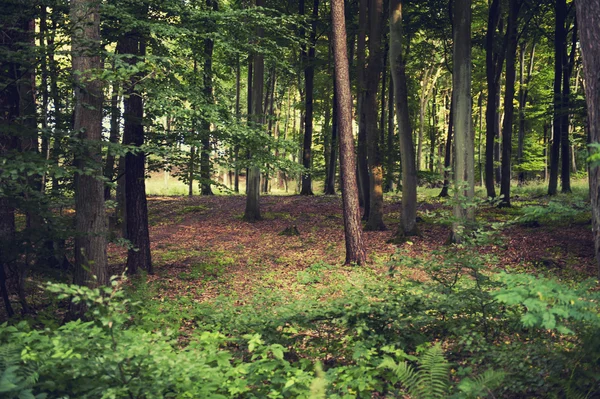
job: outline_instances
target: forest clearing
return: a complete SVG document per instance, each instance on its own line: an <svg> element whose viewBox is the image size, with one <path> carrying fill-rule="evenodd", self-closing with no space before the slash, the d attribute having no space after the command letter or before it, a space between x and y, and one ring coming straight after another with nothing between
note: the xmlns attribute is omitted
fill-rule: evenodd
<svg viewBox="0 0 600 399"><path fill-rule="evenodd" d="M428 399L507 398L594 399L600 397L600 0L3 0L0 7L0 399L82 398L123 399L179 398L389 398Z"/></svg>

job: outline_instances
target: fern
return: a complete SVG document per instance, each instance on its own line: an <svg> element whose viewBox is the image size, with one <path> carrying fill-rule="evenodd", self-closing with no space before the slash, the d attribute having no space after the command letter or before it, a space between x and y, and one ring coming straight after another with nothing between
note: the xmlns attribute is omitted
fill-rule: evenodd
<svg viewBox="0 0 600 399"><path fill-rule="evenodd" d="M17 345L5 344L0 347L0 396L4 398L37 398L33 395L31 387L37 382L38 377L36 365L31 363L26 364L21 361L21 350Z"/></svg>
<svg viewBox="0 0 600 399"><path fill-rule="evenodd" d="M406 361L401 363L397 364L391 359L386 359L379 367L391 369L412 399L435 399L447 397L449 364L444 357L440 344L438 343L426 351L418 361L419 367L416 369Z"/></svg>
<svg viewBox="0 0 600 399"><path fill-rule="evenodd" d="M496 371L489 369L482 374L473 378L465 378L459 383L458 388L463 394L463 397L468 398L477 398L485 395L484 394L491 391L499 386L504 379L506 374L500 371Z"/></svg>

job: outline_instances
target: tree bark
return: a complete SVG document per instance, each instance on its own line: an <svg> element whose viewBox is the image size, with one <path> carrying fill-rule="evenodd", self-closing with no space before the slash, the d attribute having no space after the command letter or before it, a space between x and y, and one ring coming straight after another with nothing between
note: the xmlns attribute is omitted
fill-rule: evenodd
<svg viewBox="0 0 600 399"><path fill-rule="evenodd" d="M449 196L449 192L450 178L448 169L452 166L452 150L454 122L454 114L453 110L454 106L454 96L452 92L450 103L450 111L447 135L445 146L444 165L444 177L443 186L441 191L439 197L443 198Z"/></svg>
<svg viewBox="0 0 600 399"><path fill-rule="evenodd" d="M485 184L488 198L495 198L496 194L494 180L494 154L495 140L498 135L497 131L498 127L497 118L498 108L499 104L497 100L500 88L499 83L501 74L505 51L498 51L495 45L496 39L496 30L500 20L501 8L500 0L492 0L490 7L487 25L486 42L486 78L488 93L486 108L486 140L485 163Z"/></svg>
<svg viewBox="0 0 600 399"><path fill-rule="evenodd" d="M262 102L264 81L264 56L259 53L253 55L253 75L251 97L250 105L252 110L252 117L257 126L262 126L264 119L262 114L263 110L263 106ZM247 176L247 191L246 206L244 216L244 220L251 222L262 220L260 209L260 168L256 165L252 165ZM263 28L258 28L256 33L257 39L263 36ZM256 0L256 6L261 8L264 4L264 0Z"/></svg>
<svg viewBox="0 0 600 399"><path fill-rule="evenodd" d="M396 236L400 238L419 234L416 222L417 198L417 172L415 160L415 152L409 115L408 98L405 63L403 56L403 25L402 21L403 0L390 0L390 68L394 85L394 96L400 141L399 139L402 174L402 199L401 222Z"/></svg>
<svg viewBox="0 0 600 399"><path fill-rule="evenodd" d="M313 195L312 186L312 147L313 125L313 106L314 84L314 75L315 69L314 65L316 50L316 29L318 14L319 0L313 0L313 6L310 37L308 54L305 60L304 70L305 80L305 120L304 129L303 152L302 157L304 170L302 176L302 186L300 195Z"/></svg>
<svg viewBox="0 0 600 399"><path fill-rule="evenodd" d="M521 0L509 0L509 15L507 32L508 38L506 61L506 80L505 99L504 104L505 114L503 130L502 150L501 197L500 207L511 207L510 194L512 170L511 164L512 160L512 140L514 113L514 105L516 74L516 62L517 40L518 16L521 5Z"/></svg>
<svg viewBox="0 0 600 399"><path fill-rule="evenodd" d="M75 220L76 230L79 234L75 239L75 266L74 283L81 285L99 286L108 284L107 259L107 228L105 211L101 163L102 117L102 104L103 100L102 83L93 71L101 71L103 67L100 55L100 22L99 3L91 0L72 0L70 4L70 19L74 27L72 41L72 65L75 90L74 130L78 132L82 148L76 160L77 171L87 170L85 174L78 172L75 177Z"/></svg>
<svg viewBox="0 0 600 399"><path fill-rule="evenodd" d="M210 120L204 118L201 123L202 139L201 137L202 150L200 153L200 190L202 195L213 195L211 187L211 164L210 160L211 146L211 125ZM204 57L203 80L203 94L208 105L214 103L213 88L213 71L212 64L213 60L214 40L208 38L204 40ZM218 0L206 0L206 6L214 11L218 11Z"/></svg>
<svg viewBox="0 0 600 399"><path fill-rule="evenodd" d="M132 275L141 270L145 270L149 273L153 273L151 260L147 204L145 188L145 166L146 158L144 153L138 150L137 152L128 152L125 156L125 202L127 222L127 238L134 247L128 250L127 267L127 273ZM127 145L139 148L143 146L145 141L143 124L142 124L144 113L142 95L138 82L142 76L136 74L130 79L124 100L124 122L123 141ZM135 65L142 60L145 55L145 39L140 31L129 31L122 39L120 45L121 53L129 55L127 62L131 65Z"/></svg>
<svg viewBox="0 0 600 399"><path fill-rule="evenodd" d="M518 147L517 160L519 167L522 167L524 152L524 144L526 125L526 115L525 111L527 104L529 89L528 91L528 86L531 80L533 70L536 44L535 40L531 46L529 62L526 77L525 74L525 58L526 44L521 45L520 72L520 81L519 104L519 126ZM520 168L518 178L519 185L523 185L525 182L525 172Z"/></svg>
<svg viewBox="0 0 600 399"><path fill-rule="evenodd" d="M395 122L394 118L395 114L394 103L394 86L391 70L390 72L390 78L388 90L388 105L387 128L386 151L386 157L385 180L384 191L388 192L392 191L393 187L395 163L395 148L394 144L395 138Z"/></svg>
<svg viewBox="0 0 600 399"><path fill-rule="evenodd" d="M359 0L359 20L357 46L357 63L356 67L357 83L357 100L358 122L358 137L357 160L357 174L359 190L359 198L360 204L364 207L363 220L368 220L370 209L370 189L369 174L367 158L367 139L365 111L364 103L366 86L365 88L366 42L366 36L368 21L368 0Z"/></svg>
<svg viewBox="0 0 600 399"><path fill-rule="evenodd" d="M346 250L346 256L345 263L362 265L366 264L366 251L360 223L360 214L355 171L354 144L352 129L352 100L350 88L350 82L346 40L346 31L344 13L344 0L331 0L333 49L335 68L335 84L336 97L339 101L338 106L338 122L340 142L340 159L343 190L342 193Z"/></svg>
<svg viewBox="0 0 600 399"><path fill-rule="evenodd" d="M120 110L119 105L118 84L113 82L111 97L111 108L110 106L111 114L110 125L109 142L112 144L118 144L120 137ZM105 165L104 174L109 183L113 181L115 169L115 156L111 149L107 153ZM106 183L104 190L104 198L106 202L111 199L111 185Z"/></svg>
<svg viewBox="0 0 600 399"><path fill-rule="evenodd" d="M571 100L571 77L575 61L575 56L577 44L577 21L575 17L572 35L572 45L570 54L567 60L566 35L565 38L565 48L563 53L564 57L563 75L562 102L563 110L561 118L561 192L566 193L571 193L570 175L571 167L571 146L569 136L570 126Z"/></svg>
<svg viewBox="0 0 600 399"><path fill-rule="evenodd" d="M369 11L370 26L369 35L369 58L366 79L366 87L364 103L367 133L367 143L370 190L370 210L365 230L374 231L385 231L386 227L383 221L383 168L379 143L378 114L377 99L379 80L383 65L381 46L381 41L383 21L383 0L370 0Z"/></svg>
<svg viewBox="0 0 600 399"><path fill-rule="evenodd" d="M567 33L565 27L567 9L566 0L556 0L555 9L555 31L554 44L555 50L554 103L553 128L550 153L550 159L548 195L554 195L557 193L558 181L559 161L562 133L562 121L561 114L564 109L562 102L562 83L564 62L565 58L564 53Z"/></svg>
<svg viewBox="0 0 600 399"><path fill-rule="evenodd" d="M586 81L585 88L590 143L596 144L600 143L600 0L575 0L579 32L585 77ZM589 176L590 186L590 193L592 208L592 223L595 246L595 252L598 263L598 275L600 279L600 167L596 164L591 164Z"/></svg>
<svg viewBox="0 0 600 399"><path fill-rule="evenodd" d="M334 78L334 89L332 109L332 116L331 139L329 160L326 187L324 194L327 195L335 195L335 183L337 160L338 134L338 105L335 80Z"/></svg>
<svg viewBox="0 0 600 399"><path fill-rule="evenodd" d="M472 129L471 78L471 0L456 0L454 12L454 34L453 55L454 59L453 74L453 92L455 104L454 108L455 140L455 185L456 189L454 211L455 222L453 224L452 238L454 242L461 242L469 223L474 219L474 213L468 202L472 201L474 194L474 145Z"/></svg>

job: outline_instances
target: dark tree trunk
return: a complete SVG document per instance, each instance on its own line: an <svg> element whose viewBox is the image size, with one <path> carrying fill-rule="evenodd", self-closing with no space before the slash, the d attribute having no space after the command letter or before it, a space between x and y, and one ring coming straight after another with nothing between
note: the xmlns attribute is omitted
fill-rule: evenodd
<svg viewBox="0 0 600 399"><path fill-rule="evenodd" d="M386 155L385 159L386 161L386 167L385 169L386 175L384 190L386 192L392 191L394 178L395 160L396 148L394 144L395 139L394 106L394 90L391 67L390 64L390 79L388 91L388 101L387 132Z"/></svg>
<svg viewBox="0 0 600 399"><path fill-rule="evenodd" d="M127 266L127 274L135 274L140 270L145 270L149 273L153 273L151 260L147 204L145 188L145 153L141 152L128 152L125 156L125 198L127 221L127 238L134 247L128 251ZM124 99L124 130L123 134L124 144L139 147L144 146L143 109L142 94L137 83L141 76L136 75L131 78L126 91L127 95ZM145 55L145 44L140 32L129 32L122 38L121 53L131 55L127 59L129 64L134 65L142 60Z"/></svg>
<svg viewBox="0 0 600 399"><path fill-rule="evenodd" d="M344 5L343 0L331 0L333 46L335 69L335 77L336 83L335 88L339 102L337 106L338 110L338 122L340 141L340 158L342 182L342 193L346 250L346 264L353 264L364 265L366 261L366 251L362 235L355 170L354 147L354 141L352 131L352 101L346 43L346 31L344 15Z"/></svg>
<svg viewBox="0 0 600 399"><path fill-rule="evenodd" d="M358 136L357 161L357 173L359 192L359 199L360 205L364 207L363 220L367 220L369 215L370 207L370 190L369 175L367 159L367 140L365 110L364 103L366 86L365 88L366 43L366 34L368 22L368 0L359 0L359 19L357 49L357 63L356 67L357 85Z"/></svg>
<svg viewBox="0 0 600 399"><path fill-rule="evenodd" d="M240 122L241 116L240 112L241 85L241 67L239 57L237 57L236 74L236 101L235 105L236 119L239 124ZM235 164L234 179L234 192L239 194L239 176L240 172L239 163L239 157L240 147L236 144L234 147L234 160Z"/></svg>
<svg viewBox="0 0 600 399"><path fill-rule="evenodd" d="M107 232L101 164L102 116L102 104L103 100L102 83L99 79L88 79L91 71L101 71L103 66L100 54L100 20L99 5L96 1L82 0L72 0L70 4L70 16L72 25L80 29L73 29L72 54L72 61L75 83L74 131L79 132L82 148L76 160L77 170L88 170L85 174L77 173L75 177L75 220L76 230L79 234L75 239L75 266L74 283L81 285L100 286L108 284L107 259Z"/></svg>
<svg viewBox="0 0 600 399"><path fill-rule="evenodd" d="M120 137L120 114L118 90L118 84L113 82L111 98L111 114L110 127L109 142L112 144L118 144ZM104 174L110 184L114 178L115 162L115 155L111 148L107 153L105 165ZM105 201L111 200L111 185L107 184L104 189L104 195Z"/></svg>
<svg viewBox="0 0 600 399"><path fill-rule="evenodd" d="M585 91L586 97L589 135L590 143L596 144L600 143L600 0L575 0L584 70L586 80ZM600 168L597 163L590 165L590 193L592 208L592 222L596 256L598 263L598 275L600 279Z"/></svg>
<svg viewBox="0 0 600 399"><path fill-rule="evenodd" d="M498 135L498 109L499 103L497 99L499 94L500 88L499 84L504 58L505 50L498 51L496 44L496 30L500 21L501 9L500 0L492 0L490 7L487 26L486 41L486 77L488 93L486 109L486 140L485 163L485 184L488 198L495 198L496 194L494 180L494 156L495 140Z"/></svg>
<svg viewBox="0 0 600 399"><path fill-rule="evenodd" d="M569 131L571 107L571 77L575 61L575 55L577 43L577 22L575 18L572 36L572 45L570 54L567 60L566 37L565 35L565 48L563 53L564 57L563 76L562 101L563 111L561 117L561 192L566 193L571 193L570 175L571 167L571 148L569 136Z"/></svg>
<svg viewBox="0 0 600 399"><path fill-rule="evenodd" d="M562 133L562 121L561 114L564 109L562 102L562 83L564 62L565 58L564 53L567 33L565 27L567 9L566 0L556 0L555 9L555 35L554 39L555 55L554 100L553 130L550 153L550 163L548 195L554 195L557 193L558 181L559 161Z"/></svg>
<svg viewBox="0 0 600 399"><path fill-rule="evenodd" d="M334 89L332 109L332 121L331 136L330 151L326 186L325 195L335 195L335 183L337 159L338 133L338 104L336 92L336 85L334 80Z"/></svg>
<svg viewBox="0 0 600 399"><path fill-rule="evenodd" d="M405 60L403 58L403 17L402 10L403 4L402 0L390 0L390 68L394 85L394 93L396 113L400 140L399 139L402 173L402 200L401 223L396 234L400 239L406 236L410 236L419 234L416 222L417 200L417 166L415 162L415 152L409 115Z"/></svg>
<svg viewBox="0 0 600 399"><path fill-rule="evenodd" d="M252 84L251 99L250 103L252 110L251 114L256 124L259 126L265 122L262 114L263 108L262 100L263 96L264 76L264 56L259 53L253 55L253 77ZM246 206L244 216L244 220L251 222L258 221L262 219L260 211L260 168L254 165L249 168L249 173L247 173L247 193ZM263 36L263 29L258 27L256 37L259 38ZM264 4L264 0L256 0L256 6L261 8Z"/></svg>
<svg viewBox="0 0 600 399"><path fill-rule="evenodd" d="M377 94L383 61L381 47L381 41L383 21L383 0L370 0L369 11L370 26L369 37L369 57L366 80L366 87L364 103L367 133L367 145L370 188L370 207L369 214L365 229L372 231L382 231L386 229L383 219L383 170L379 145L380 134L377 124L378 117L377 106Z"/></svg>
<svg viewBox="0 0 600 399"><path fill-rule="evenodd" d="M302 156L303 166L305 169L302 175L302 182L301 195L313 195L312 186L312 152L313 118L314 72L316 71L314 66L316 46L316 29L318 14L319 0L314 0L312 16L310 37L308 54L305 60L304 68L305 82L305 122L304 129L303 152Z"/></svg>
<svg viewBox="0 0 600 399"><path fill-rule="evenodd" d="M437 89L435 86L434 89L432 99L432 107L431 111L432 117L432 125L430 131L430 151L429 168L430 172L434 173L434 165L436 145L437 135L437 126L438 122L437 117Z"/></svg>
<svg viewBox="0 0 600 399"><path fill-rule="evenodd" d="M529 90L527 89L530 82L533 71L535 52L536 44L534 40L532 44L527 72L525 77L525 55L526 45L521 45L520 71L520 81L519 104L519 127L518 148L517 161L520 168L523 162L525 133L526 127L526 116L525 111L527 103ZM518 177L519 185L523 185L525 182L525 172L520 169Z"/></svg>
<svg viewBox="0 0 600 399"><path fill-rule="evenodd" d="M517 40L518 16L521 5L521 0L509 0L509 15L507 32L508 38L506 61L506 79L505 100L504 104L505 114L503 130L502 150L501 197L500 207L511 207L510 194L512 170L511 164L512 160L512 139L514 115L514 104L516 76L516 62Z"/></svg>
<svg viewBox="0 0 600 399"><path fill-rule="evenodd" d="M445 145L444 166L444 180L442 189L438 197L449 197L449 187L450 183L448 170L452 164L452 150L454 115L453 111L454 101L454 97L452 93L451 95L449 119L447 137Z"/></svg>

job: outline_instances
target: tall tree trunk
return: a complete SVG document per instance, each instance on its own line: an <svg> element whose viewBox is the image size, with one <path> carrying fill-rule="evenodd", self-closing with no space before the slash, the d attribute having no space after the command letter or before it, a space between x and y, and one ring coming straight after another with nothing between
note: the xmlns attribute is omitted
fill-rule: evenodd
<svg viewBox="0 0 600 399"><path fill-rule="evenodd" d="M303 151L302 157L304 170L302 177L302 182L301 195L313 195L312 186L312 152L313 118L314 73L315 69L314 65L316 49L316 29L318 14L319 0L313 0L313 6L308 54L305 60L304 68L305 82L305 121L304 128Z"/></svg>
<svg viewBox="0 0 600 399"><path fill-rule="evenodd" d="M516 74L516 62L517 40L518 16L521 5L521 0L509 0L509 14L507 34L509 36L507 48L506 63L506 81L505 100L504 104L505 114L503 130L502 151L501 196L500 206L507 207L511 207L510 198L510 194L512 170L511 164L512 160L512 138L514 115L514 105Z"/></svg>
<svg viewBox="0 0 600 399"><path fill-rule="evenodd" d="M346 254L345 263L362 265L366 264L366 251L360 223L360 214L355 171L354 142L352 131L352 100L350 88L350 81L346 42L346 31L344 13L344 0L331 0L333 49L335 68L335 84L336 97L339 101L338 106L338 122L340 142L340 159L342 183L343 187L342 192Z"/></svg>
<svg viewBox="0 0 600 399"><path fill-rule="evenodd" d="M517 160L519 167L521 167L523 162L525 132L526 116L525 111L527 104L528 95L529 91L528 86L531 80L533 70L536 44L535 40L531 46L529 62L526 77L525 74L525 58L526 44L521 45L520 72L519 110L519 126L518 149ZM518 177L519 185L523 185L525 182L525 172L520 168L519 174Z"/></svg>
<svg viewBox="0 0 600 399"><path fill-rule="evenodd" d="M134 247L128 250L127 269L127 274L135 274L140 270L146 270L149 274L153 272L151 259L147 204L145 186L145 165L146 157L142 151L134 153L129 151L125 156L125 198L127 221L127 238ZM126 145L134 146L139 148L144 145L144 129L142 124L144 113L142 95L138 83L141 77L139 74L132 76L126 91L127 95L124 99L124 127L123 138ZM145 55L145 40L140 31L130 31L122 39L120 48L122 53L129 55L127 62L132 65L142 62Z"/></svg>
<svg viewBox="0 0 600 399"><path fill-rule="evenodd" d="M485 163L485 184L488 198L495 198L496 194L494 180L494 154L495 140L498 134L497 131L498 128L497 117L499 102L497 101L499 90L499 84L505 52L496 50L496 30L500 21L501 9L501 4L500 0L492 0L489 11L489 15L487 24L486 43L486 78L488 93L486 108L486 140Z"/></svg>
<svg viewBox="0 0 600 399"><path fill-rule="evenodd" d="M465 205L464 200L472 201L474 194L474 143L472 129L471 79L471 0L456 0L454 12L454 33L453 56L454 60L453 73L454 116L455 132L455 183L456 191L455 195L456 203L454 207L453 239L454 242L461 242L469 223L474 220L474 213L472 209Z"/></svg>
<svg viewBox="0 0 600 399"><path fill-rule="evenodd" d="M110 110L111 114L110 125L109 142L112 144L118 144L120 137L120 111L119 104L118 85L115 81L112 86L111 101L111 105ZM109 149L107 153L104 171L104 174L109 183L113 181L114 177L115 156L113 150ZM106 183L104 190L104 195L105 201L111 200L111 185Z"/></svg>
<svg viewBox="0 0 600 399"><path fill-rule="evenodd" d="M263 97L264 75L264 56L259 53L253 55L253 75L251 97L252 118L258 127L264 124L262 97ZM251 222L258 221L262 219L260 211L260 168L256 165L252 165L249 169L247 180L247 193L246 206L244 216L245 220ZM256 37L259 38L263 36L263 28L257 28ZM256 6L261 8L264 4L264 0L256 0ZM257 160L252 161L257 163Z"/></svg>
<svg viewBox="0 0 600 399"><path fill-rule="evenodd" d="M394 95L397 121L398 123L400 152L402 172L402 198L401 223L396 235L400 238L419 234L416 222L417 198L417 172L415 160L415 152L409 115L407 82L406 77L406 66L403 57L403 28L402 15L403 0L390 0L390 66L394 87Z"/></svg>
<svg viewBox="0 0 600 399"><path fill-rule="evenodd" d="M571 77L575 61L575 55L577 44L577 21L575 18L572 36L572 45L570 54L567 60L567 44L565 35L565 48L563 54L564 58L563 75L562 102L563 110L561 118L561 192L566 193L571 193L570 175L571 167L571 146L569 136L570 126L571 100Z"/></svg>
<svg viewBox="0 0 600 399"><path fill-rule="evenodd" d="M79 132L82 148L76 160L77 171L87 170L86 173L75 173L75 226L79 234L75 239L75 266L74 283L81 285L99 286L108 284L107 259L107 230L101 164L102 114L103 93L101 80L89 71L101 71L103 67L100 55L100 22L99 3L91 0L72 0L70 4L70 17L73 28L72 53L72 63L75 88L74 131Z"/></svg>
<svg viewBox="0 0 600 399"><path fill-rule="evenodd" d="M326 195L335 195L335 183L337 159L338 135L339 126L338 123L338 105L336 85L334 80L334 89L332 109L332 118L331 139L329 160L327 176L326 189L324 193Z"/></svg>
<svg viewBox="0 0 600 399"><path fill-rule="evenodd" d="M383 61L381 47L381 41L383 21L383 0L370 0L369 11L370 26L369 37L369 58L367 70L365 98L364 102L367 133L368 164L370 173L370 211L365 229L372 231L382 231L386 229L383 219L383 170L379 145L379 132L378 125L377 98L379 82L379 78L382 68Z"/></svg>
<svg viewBox="0 0 600 399"><path fill-rule="evenodd" d="M394 85L392 77L391 64L390 62L390 77L388 91L388 105L387 126L386 155L385 160L386 160L384 192L392 191L393 187L395 163L395 151L396 147L394 146L395 136L395 126L394 91ZM389 55L389 48L388 53Z"/></svg>
<svg viewBox="0 0 600 399"><path fill-rule="evenodd" d="M443 198L449 196L450 179L448 170L452 164L452 157L454 121L454 95L452 90L451 95L449 121L448 126L447 137L445 146L444 165L444 177L443 186L439 196Z"/></svg>
<svg viewBox="0 0 600 399"><path fill-rule="evenodd" d="M436 145L437 133L437 126L438 122L437 117L437 88L434 88L432 99L432 108L431 112L432 116L432 125L430 131L430 152L429 167L429 171L433 173L434 171L434 165Z"/></svg>
<svg viewBox="0 0 600 399"><path fill-rule="evenodd" d="M359 198L360 204L364 207L363 220L368 220L370 208L370 187L368 166L367 159L367 139L365 111L364 103L366 86L365 88L366 44L366 35L368 23L368 0L359 0L359 20L357 44L357 62L356 66L357 86L358 134L357 163L357 173L359 192Z"/></svg>
<svg viewBox="0 0 600 399"><path fill-rule="evenodd" d="M554 103L553 128L550 155L550 170L549 178L548 195L554 195L557 193L558 181L559 161L562 133L562 122L561 114L564 109L562 102L562 83L564 62L565 58L564 53L567 33L565 26L567 10L566 0L556 0L555 9L555 35L554 40L555 52Z"/></svg>
<svg viewBox="0 0 600 399"><path fill-rule="evenodd" d="M211 144L210 120L204 117L201 123L201 131L202 137L201 139L202 149L200 153L200 187L202 195L213 195L211 187L211 164L210 160ZM209 104L214 104L213 91L213 71L212 64L213 60L214 40L208 38L204 40L204 58L203 81L203 94L206 102ZM214 11L218 11L218 0L206 0L206 6Z"/></svg>
<svg viewBox="0 0 600 399"><path fill-rule="evenodd" d="M586 81L585 89L590 143L596 144L600 143L600 0L576 0L575 2L583 62ZM598 275L600 279L600 168L597 163L590 165L589 179L590 183L590 193L592 208L592 222L596 256L598 263Z"/></svg>
<svg viewBox="0 0 600 399"><path fill-rule="evenodd" d="M241 66L238 54L236 65L236 100L235 104L236 120L240 124L241 116L240 100L241 98ZM234 191L236 194L239 193L239 174L240 176L239 157L240 147L237 143L234 147L235 172L234 173Z"/></svg>

